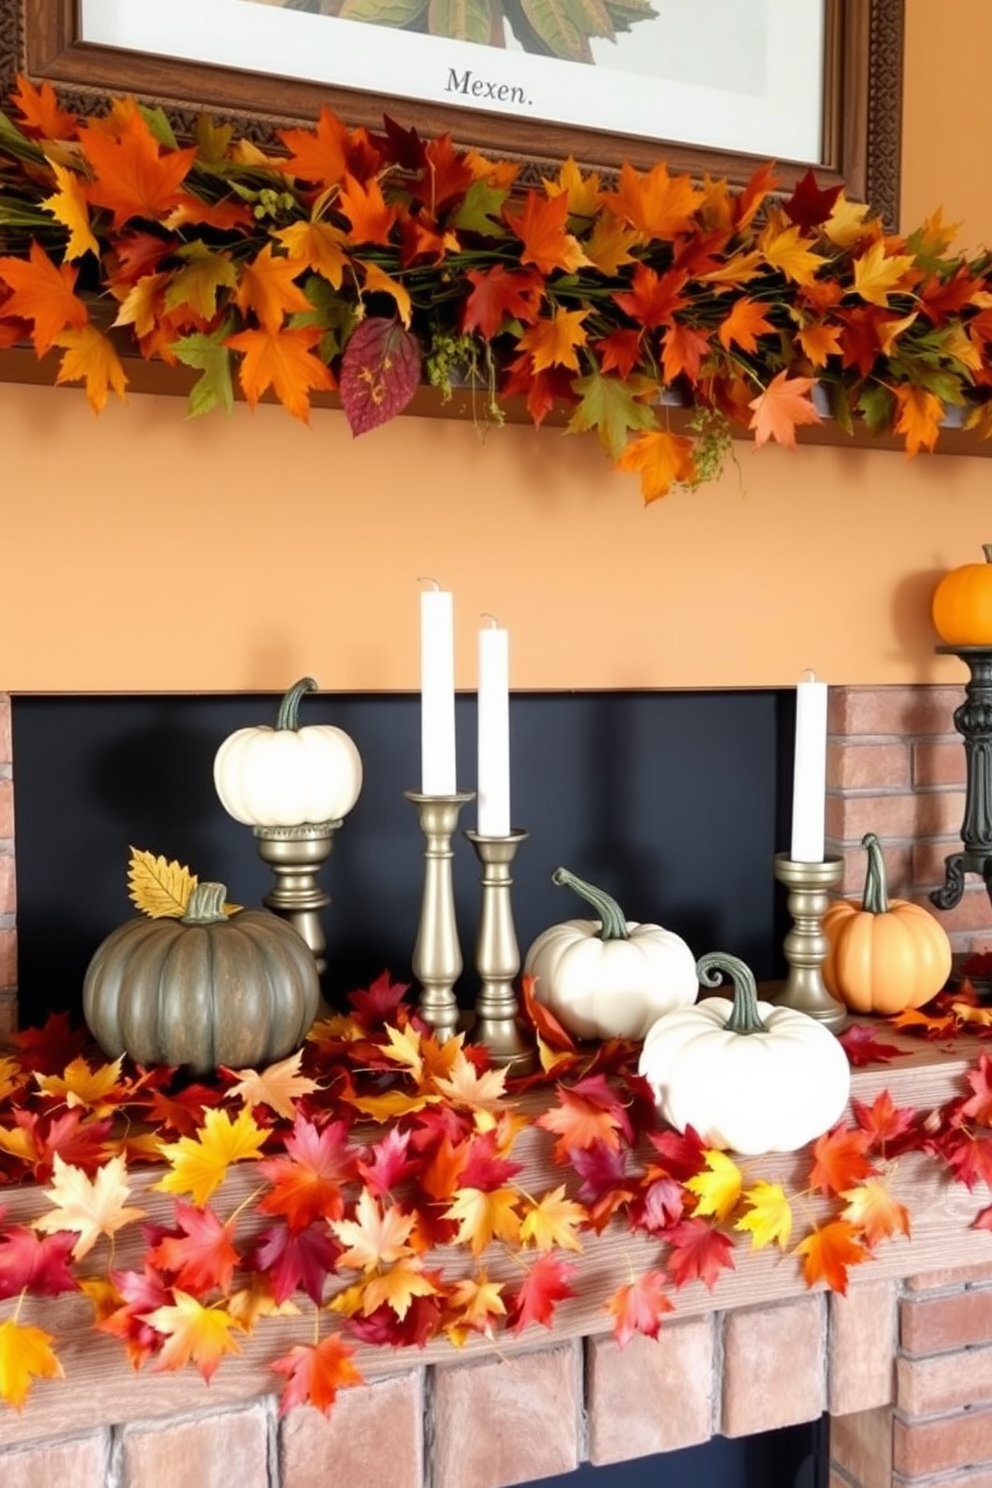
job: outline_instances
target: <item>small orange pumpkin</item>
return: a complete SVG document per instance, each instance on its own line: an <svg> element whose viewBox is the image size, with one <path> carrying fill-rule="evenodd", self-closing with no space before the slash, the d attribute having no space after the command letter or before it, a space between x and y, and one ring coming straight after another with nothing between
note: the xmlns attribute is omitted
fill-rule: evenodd
<svg viewBox="0 0 992 1488"><path fill-rule="evenodd" d="M936 587L932 602L933 623L942 640L950 645L992 645L992 543L982 546L986 562L965 564L946 573Z"/></svg>
<svg viewBox="0 0 992 1488"><path fill-rule="evenodd" d="M924 1005L946 984L951 968L951 946L945 929L925 907L898 898L889 899L880 841L872 832L861 839L869 857L862 903L839 899L826 910L822 926L830 946L821 971L828 990L854 1012L887 1016Z"/></svg>

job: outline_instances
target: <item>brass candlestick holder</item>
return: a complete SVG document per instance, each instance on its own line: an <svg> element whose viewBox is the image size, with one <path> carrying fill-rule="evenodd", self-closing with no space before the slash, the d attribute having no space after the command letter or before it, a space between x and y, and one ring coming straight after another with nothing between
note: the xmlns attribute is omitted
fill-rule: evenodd
<svg viewBox="0 0 992 1488"><path fill-rule="evenodd" d="M469 1033L470 1040L485 1046L494 1065L505 1068L512 1074L525 1074L537 1067L537 1052L535 1044L520 1022L518 1003L513 983L520 968L520 956L514 925L510 892L512 885L511 868L519 845L528 835L525 831L513 830L507 837L485 837L472 830L464 834L472 844L483 867L481 913L476 943L475 964L482 985L475 1004L475 1021Z"/></svg>
<svg viewBox="0 0 992 1488"><path fill-rule="evenodd" d="M326 969L326 939L320 915L332 900L318 883L318 873L332 851L335 834L342 824L341 819L322 823L308 823L292 826L256 826L252 828L259 855L273 873L275 885L262 899L264 905L293 925L313 953L318 972L321 976Z"/></svg>
<svg viewBox="0 0 992 1488"><path fill-rule="evenodd" d="M416 806L425 840L423 893L420 918L411 967L422 989L419 1004L420 1012L442 1043L457 1031L460 1014L453 988L463 968L455 915L452 875L452 839L462 806L474 798L474 791L444 796L404 792L406 798Z"/></svg>
<svg viewBox="0 0 992 1488"><path fill-rule="evenodd" d="M822 964L829 950L829 944L822 930L822 920L829 903L828 889L840 882L843 872L843 860L838 857L827 857L822 862L808 863L794 861L785 853L775 855L774 870L776 879L788 888L788 905L794 925L784 939L784 950L790 969L784 987L773 997L776 1003L805 1013L822 1022L834 1033L840 1033L847 1020L846 1008L830 994L822 978Z"/></svg>

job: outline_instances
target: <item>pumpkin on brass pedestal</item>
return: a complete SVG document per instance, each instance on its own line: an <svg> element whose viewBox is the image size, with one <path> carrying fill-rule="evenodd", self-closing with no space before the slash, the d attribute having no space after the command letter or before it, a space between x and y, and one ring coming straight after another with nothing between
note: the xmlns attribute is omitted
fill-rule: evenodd
<svg viewBox="0 0 992 1488"><path fill-rule="evenodd" d="M105 1053L114 1058L125 1054L141 1065L188 1066L194 1073L208 1073L222 1065L234 1068L263 1066L290 1054L302 1043L317 1013L320 983L313 955L296 930L282 918L263 910L240 910L229 916L225 911L226 887L218 883L199 883L192 891L183 918L136 918L113 931L96 950L84 978L83 1011L87 1025Z"/></svg>

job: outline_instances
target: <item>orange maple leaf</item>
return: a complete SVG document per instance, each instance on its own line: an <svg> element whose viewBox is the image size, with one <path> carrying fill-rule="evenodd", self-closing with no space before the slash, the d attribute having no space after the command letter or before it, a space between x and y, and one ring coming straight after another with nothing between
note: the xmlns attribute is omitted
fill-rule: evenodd
<svg viewBox="0 0 992 1488"><path fill-rule="evenodd" d="M396 207L386 204L378 181L373 177L366 186L347 173L345 181L338 198L338 206L350 221L352 239L355 243L384 245L388 244L390 231L396 220L397 214Z"/></svg>
<svg viewBox="0 0 992 1488"><path fill-rule="evenodd" d="M849 1130L838 1125L818 1138L814 1146L814 1160L810 1174L810 1188L819 1190L825 1195L840 1193L855 1186L871 1172L871 1165L865 1154L871 1142L869 1133L859 1130Z"/></svg>
<svg viewBox="0 0 992 1488"><path fill-rule="evenodd" d="M860 1242L853 1226L846 1220L840 1219L831 1222L806 1237L795 1249L794 1253L803 1257L804 1274L807 1285L812 1286L823 1280L831 1290L844 1294L847 1288L847 1273L850 1266L860 1264L869 1259L869 1253Z"/></svg>
<svg viewBox="0 0 992 1488"><path fill-rule="evenodd" d="M521 1221L518 1209L519 1195L514 1189L502 1188L486 1191L471 1187L457 1189L453 1201L443 1216L459 1223L455 1244L470 1243L473 1255L479 1255L495 1237L514 1244L519 1238Z"/></svg>
<svg viewBox="0 0 992 1488"><path fill-rule="evenodd" d="M612 1150L619 1149L621 1121L616 1112L582 1096L563 1086L558 1093L558 1103L538 1117L535 1124L548 1131L558 1133L555 1151L557 1160L564 1159L569 1150L589 1148L599 1141Z"/></svg>
<svg viewBox="0 0 992 1488"><path fill-rule="evenodd" d="M369 136L363 128L350 132L327 106L322 106L316 127L311 129L292 129L280 131L279 137L291 154L283 166L285 173L326 187L341 183L349 169L355 170L358 158L365 153L369 168L374 170L377 157L371 150Z"/></svg>
<svg viewBox="0 0 992 1488"><path fill-rule="evenodd" d="M196 158L196 147L163 152L137 107L132 104L115 137L92 125L82 128L78 135L82 150L94 173L87 190L90 203L112 211L114 227L119 227L132 218L156 220L163 218L181 202L180 188Z"/></svg>
<svg viewBox="0 0 992 1488"><path fill-rule="evenodd" d="M96 413L105 407L111 387L120 399L124 400L128 380L118 353L109 338L89 323L78 329L65 330L55 338L55 344L65 351L56 378L58 384L80 380L85 381L87 401Z"/></svg>
<svg viewBox="0 0 992 1488"><path fill-rule="evenodd" d="M868 1248L872 1249L879 1243L897 1233L910 1237L910 1220L906 1208L892 1197L883 1179L872 1176L855 1188L843 1191L840 1196L847 1201L841 1216L863 1234Z"/></svg>
<svg viewBox="0 0 992 1488"><path fill-rule="evenodd" d="M829 356L842 354L843 349L840 337L840 327L818 322L799 328L797 336L804 354L815 368L825 366Z"/></svg>
<svg viewBox="0 0 992 1488"><path fill-rule="evenodd" d="M64 1379L63 1368L51 1346L54 1340L51 1334L9 1318L0 1323L0 1398L10 1403L18 1410L22 1408L30 1392L32 1378L51 1379Z"/></svg>
<svg viewBox="0 0 992 1488"><path fill-rule="evenodd" d="M10 97L21 117L26 133L49 139L68 140L74 138L78 117L62 110L59 106L55 89L45 80L38 89L27 77L19 73L17 77L17 87Z"/></svg>
<svg viewBox="0 0 992 1488"><path fill-rule="evenodd" d="M363 1375L351 1361L354 1350L333 1334L312 1346L295 1344L288 1353L272 1363L271 1368L287 1377L288 1382L282 1393L279 1409L280 1416L296 1405L309 1404L326 1415L334 1403L338 1389L364 1383Z"/></svg>
<svg viewBox="0 0 992 1488"><path fill-rule="evenodd" d="M673 1304L663 1291L668 1279L663 1270L650 1270L632 1282L622 1286L607 1300L606 1309L614 1318L613 1333L619 1347L623 1348L636 1331L648 1337L657 1337L664 1314L674 1311Z"/></svg>
<svg viewBox="0 0 992 1488"><path fill-rule="evenodd" d="M253 312L262 326L268 331L278 332L286 315L310 311L313 307L295 280L301 271L300 263L281 256L274 256L271 246L267 244L254 259L242 267L235 295L236 303L243 314Z"/></svg>
<svg viewBox="0 0 992 1488"><path fill-rule="evenodd" d="M696 476L693 454L693 445L690 438L663 430L643 432L627 443L615 463L618 470L640 474L642 494L645 502L649 503L666 495L675 483L691 484Z"/></svg>
<svg viewBox="0 0 992 1488"><path fill-rule="evenodd" d="M362 1287L362 1311L367 1317L381 1306L388 1306L400 1321L404 1320L414 1298L436 1295L438 1291L437 1283L413 1260L401 1259L380 1274L373 1275Z"/></svg>
<svg viewBox="0 0 992 1488"><path fill-rule="evenodd" d="M571 311L558 307L551 318L543 318L523 332L518 343L521 349L530 353L535 371L539 372L556 365L579 371L577 348L585 345L588 337L582 323L591 311L587 309Z"/></svg>
<svg viewBox="0 0 992 1488"><path fill-rule="evenodd" d="M762 393L747 404L754 412L748 428L755 430L755 445L760 449L770 438L786 447L794 449L796 445L795 429L800 425L822 423L821 417L808 396L816 380L806 377L789 378L784 368L772 380Z"/></svg>
<svg viewBox="0 0 992 1488"><path fill-rule="evenodd" d="M193 1361L206 1381L212 1377L224 1354L241 1352L239 1344L231 1335L231 1330L239 1326L226 1309L216 1306L205 1306L187 1293L174 1288L175 1304L162 1306L144 1315L144 1321L167 1339L153 1369L158 1370L176 1370Z"/></svg>
<svg viewBox="0 0 992 1488"><path fill-rule="evenodd" d="M735 301L731 310L718 328L718 339L727 350L735 343L746 353L754 352L757 348L757 336L767 333L774 333L775 328L766 318L763 307L760 303L745 296Z"/></svg>
<svg viewBox="0 0 992 1488"><path fill-rule="evenodd" d="M698 380L702 363L709 350L709 341L707 336L691 327L676 321L666 329L663 340L662 367L666 383L672 383L682 374L694 387Z"/></svg>
<svg viewBox="0 0 992 1488"><path fill-rule="evenodd" d="M907 453L911 456L917 454L921 448L932 450L936 444L945 410L941 400L928 389L915 387L908 384L899 384L894 389L899 411L895 426L895 431L905 436Z"/></svg>
<svg viewBox="0 0 992 1488"><path fill-rule="evenodd" d="M276 232L274 236L286 250L291 263L308 267L323 277L337 290L341 287L345 267L349 260L347 250L347 236L342 230L323 222L297 222Z"/></svg>
<svg viewBox="0 0 992 1488"><path fill-rule="evenodd" d="M52 160L51 165L58 188L56 192L43 200L42 205L69 230L69 238L65 251L65 260L71 261L83 256L88 251L99 257L100 248L90 226L88 205L82 181L77 174Z"/></svg>
<svg viewBox="0 0 992 1488"><path fill-rule="evenodd" d="M56 339L67 327L77 331L88 324L89 313L85 304L74 291L78 271L69 264L56 265L37 241L32 239L29 260L12 257L0 257L0 278L13 292L3 303L2 312L5 317L16 317L33 324L32 339L37 355L41 357L56 344Z"/></svg>
<svg viewBox="0 0 992 1488"><path fill-rule="evenodd" d="M648 237L669 238L692 231L695 225L694 215L705 199L705 191L695 187L687 174L670 177L666 163L662 162L653 167L647 175L641 176L628 162L622 165L617 192L604 194L604 202L612 212Z"/></svg>
<svg viewBox="0 0 992 1488"><path fill-rule="evenodd" d="M548 198L542 198L536 191L528 191L523 211L518 214L505 213L505 221L523 245L520 260L522 264L533 263L544 276L550 276L556 269L570 274L589 262L579 240L566 230L569 207L567 192Z"/></svg>
<svg viewBox="0 0 992 1488"><path fill-rule="evenodd" d="M651 329L671 324L676 311L683 308L687 302L685 296L681 294L689 276L685 269L671 270L661 276L649 266L638 264L633 275L630 291L614 293L613 298L616 304L644 328Z"/></svg>
<svg viewBox="0 0 992 1488"><path fill-rule="evenodd" d="M310 410L309 391L330 391L335 382L327 366L313 354L313 348L321 338L321 330L315 326L273 331L263 328L245 330L227 338L224 344L243 354L239 375L242 389L250 406L254 407L270 386L285 408L304 422L308 422Z"/></svg>

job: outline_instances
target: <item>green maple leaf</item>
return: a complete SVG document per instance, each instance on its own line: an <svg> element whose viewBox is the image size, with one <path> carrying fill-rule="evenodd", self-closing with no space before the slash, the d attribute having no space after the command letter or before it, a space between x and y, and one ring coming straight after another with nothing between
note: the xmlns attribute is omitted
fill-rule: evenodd
<svg viewBox="0 0 992 1488"><path fill-rule="evenodd" d="M457 229L491 235L508 236L499 219L504 205L509 195L508 190L490 186L482 181L475 181L468 189L463 200L451 217L451 226Z"/></svg>
<svg viewBox="0 0 992 1488"><path fill-rule="evenodd" d="M184 364L201 370L201 375L191 390L188 399L187 410L189 417L197 417L221 405L229 415L233 408L233 392L231 376L231 352L222 342L233 330L233 322L229 318L210 335L195 333L182 338L172 344L171 350Z"/></svg>
<svg viewBox="0 0 992 1488"><path fill-rule="evenodd" d="M571 387L582 398L569 423L569 432L578 432L595 428L601 443L612 458L616 459L626 444L628 430L652 429L655 425L655 416L652 407L638 401L635 395L656 392L655 384L649 379L635 374L622 381L615 377L605 375L597 370L587 376L573 380Z"/></svg>
<svg viewBox="0 0 992 1488"><path fill-rule="evenodd" d="M185 304L204 319L209 320L217 311L217 293L223 287L234 288L239 280L235 265L226 253L215 253L202 243L195 241L178 249L177 256L185 260L184 266L173 273L165 293L165 307L170 312Z"/></svg>

